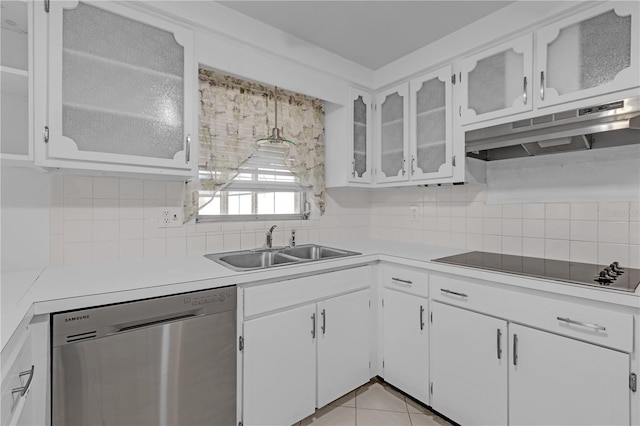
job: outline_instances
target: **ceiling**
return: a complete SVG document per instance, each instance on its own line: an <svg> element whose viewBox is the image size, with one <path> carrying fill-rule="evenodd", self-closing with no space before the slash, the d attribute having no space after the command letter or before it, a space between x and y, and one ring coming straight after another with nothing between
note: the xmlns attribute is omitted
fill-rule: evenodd
<svg viewBox="0 0 640 426"><path fill-rule="evenodd" d="M408 54L514 2L512 1L465 1L459 0L435 1L276 1L219 1L223 5L370 69L375 70Z"/></svg>

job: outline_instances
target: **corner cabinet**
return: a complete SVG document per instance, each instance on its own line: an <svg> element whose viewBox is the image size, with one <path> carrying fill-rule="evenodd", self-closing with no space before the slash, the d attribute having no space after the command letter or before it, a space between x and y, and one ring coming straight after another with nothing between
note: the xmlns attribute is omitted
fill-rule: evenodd
<svg viewBox="0 0 640 426"><path fill-rule="evenodd" d="M36 141L36 165L112 172L135 172L189 177L194 169L191 152L196 144L191 142L191 135L196 135L194 114L195 76L193 49L193 33L187 29L118 3L102 2L50 1L48 13L38 8L39 24L47 24L48 32L39 34L47 40L38 40L47 46L48 65L40 64L39 69L46 69L48 107L44 119L43 140Z"/></svg>
<svg viewBox="0 0 640 426"><path fill-rule="evenodd" d="M640 4L636 2L608 2L600 6L588 10L542 28L537 33L537 47L536 102L538 106L543 107L629 89L640 86Z"/></svg>

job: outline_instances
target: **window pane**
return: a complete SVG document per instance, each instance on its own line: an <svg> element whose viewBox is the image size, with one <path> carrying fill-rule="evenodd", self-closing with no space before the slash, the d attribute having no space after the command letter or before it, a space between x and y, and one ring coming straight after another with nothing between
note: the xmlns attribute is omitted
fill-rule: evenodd
<svg viewBox="0 0 640 426"><path fill-rule="evenodd" d="M295 200L295 193L287 192L279 192L274 194L275 196L275 214L284 214L294 212L297 210Z"/></svg>
<svg viewBox="0 0 640 426"><path fill-rule="evenodd" d="M200 206L199 215L221 215L220 206L220 194L217 194L211 201L211 195L201 192L199 199L199 208Z"/></svg>
<svg viewBox="0 0 640 426"><path fill-rule="evenodd" d="M257 214L274 214L274 209L275 197L273 191L268 193L259 193L257 196ZM292 213L291 211L287 213Z"/></svg>
<svg viewBox="0 0 640 426"><path fill-rule="evenodd" d="M241 214L245 215L252 214L252 192L233 192L229 191L228 194L228 214Z"/></svg>

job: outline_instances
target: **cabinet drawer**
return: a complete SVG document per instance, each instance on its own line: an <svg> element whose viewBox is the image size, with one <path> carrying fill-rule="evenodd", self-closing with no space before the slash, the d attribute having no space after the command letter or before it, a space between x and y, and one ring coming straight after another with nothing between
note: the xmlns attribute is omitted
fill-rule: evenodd
<svg viewBox="0 0 640 426"><path fill-rule="evenodd" d="M515 289L500 288L480 282L453 277L432 275L430 292L433 299L518 323L630 353L633 351L633 315L577 302L556 299L551 296L542 296L525 293Z"/></svg>
<svg viewBox="0 0 640 426"><path fill-rule="evenodd" d="M382 264L383 275L383 283L384 287L399 290L403 292L424 297L428 297L429 293L429 275L426 271L414 268L401 266L394 264Z"/></svg>
<svg viewBox="0 0 640 426"><path fill-rule="evenodd" d="M302 303L322 299L336 295L370 287L370 266L363 266L354 268L287 280L244 288L244 316L248 317Z"/></svg>
<svg viewBox="0 0 640 426"><path fill-rule="evenodd" d="M9 419L14 418L21 415L15 410L23 409L25 405L22 400L29 395L25 393L23 398L20 393L12 393L12 390L25 387L31 384L32 357L31 356L31 342L30 335L26 332L27 334L19 348L15 348L15 354L2 354L2 361L11 363L2 379L0 402L0 406L2 415L1 424L9 424Z"/></svg>

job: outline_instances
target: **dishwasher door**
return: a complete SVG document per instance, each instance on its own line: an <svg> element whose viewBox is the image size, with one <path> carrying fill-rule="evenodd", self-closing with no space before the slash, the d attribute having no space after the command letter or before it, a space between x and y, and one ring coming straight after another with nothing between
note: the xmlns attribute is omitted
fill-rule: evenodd
<svg viewBox="0 0 640 426"><path fill-rule="evenodd" d="M236 425L236 309L232 310L207 314L174 316L126 327L115 327L116 331L105 336L74 342L74 335L70 335L71 342L52 348L52 422L53 426L90 425ZM91 313L82 312L69 318L93 317ZM136 306L135 302L126 304ZM235 306L235 288L233 302Z"/></svg>

